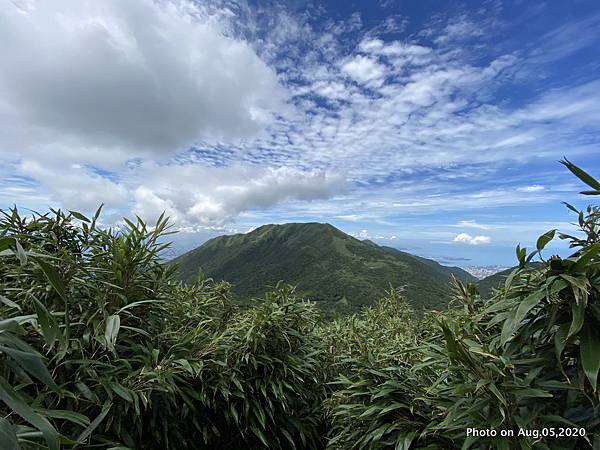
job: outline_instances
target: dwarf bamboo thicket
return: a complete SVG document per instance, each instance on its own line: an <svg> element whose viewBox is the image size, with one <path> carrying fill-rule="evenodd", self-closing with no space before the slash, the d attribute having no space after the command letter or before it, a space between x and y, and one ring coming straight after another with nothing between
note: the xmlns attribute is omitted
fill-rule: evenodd
<svg viewBox="0 0 600 450"><path fill-rule="evenodd" d="M299 298L292 287L282 284L247 308L232 302L229 284L202 278L186 285L173 280L174 268L161 260L169 225L163 216L150 228L142 220L127 221L117 230L98 226L100 210L90 219L75 211L56 211L24 217L15 209L3 212L0 222L0 440L3 449L67 449L82 448L143 449L252 448L299 449L600 448L600 209L593 206L582 212L570 205L582 232L575 237L551 230L540 237L533 252L517 247L518 266L489 298L482 298L473 284L454 282L455 307L417 317L398 289L390 288L386 298L359 313L325 322L314 305ZM590 188L584 195L600 195L600 182L567 160L562 163ZM544 254L547 244L553 239L566 239L573 250L568 259ZM550 430L546 434L518 436L519 430ZM470 430L497 430L494 437L466 432ZM501 436L500 430L512 430L514 438Z"/></svg>

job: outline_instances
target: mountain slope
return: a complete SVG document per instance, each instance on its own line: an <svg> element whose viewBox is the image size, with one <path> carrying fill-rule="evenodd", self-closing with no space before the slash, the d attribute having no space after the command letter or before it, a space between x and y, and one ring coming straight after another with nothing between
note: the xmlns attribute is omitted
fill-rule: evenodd
<svg viewBox="0 0 600 450"><path fill-rule="evenodd" d="M498 288L503 285L507 277L514 269L514 267L496 273L482 279L477 283L480 293L482 297L489 297L492 293L494 288Z"/></svg>
<svg viewBox="0 0 600 450"><path fill-rule="evenodd" d="M319 301L324 308L355 310L380 298L391 283L395 287L406 285L406 296L417 309L444 308L449 301L450 270L430 260L425 260L394 249L380 247L371 242L363 242L348 235L328 224L312 223L292 223L283 225L265 225L249 233L218 237L208 241L201 246L173 260L177 264L180 278L185 281L193 280L200 272L211 278L227 280L234 285L233 291L238 299L243 300L261 296L271 286L281 280L296 285L299 292L312 300Z"/></svg>

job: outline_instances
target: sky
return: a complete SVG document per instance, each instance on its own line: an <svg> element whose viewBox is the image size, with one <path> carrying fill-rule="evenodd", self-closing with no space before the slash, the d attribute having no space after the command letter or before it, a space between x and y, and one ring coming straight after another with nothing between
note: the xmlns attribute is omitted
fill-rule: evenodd
<svg viewBox="0 0 600 450"><path fill-rule="evenodd" d="M123 217L139 216L151 222L165 210L175 229L173 255L192 248L214 236L247 231L266 223L327 222L356 237L371 240L454 265L513 265L515 244L534 246L537 236L553 228L572 232L574 216L560 202L584 206L590 201L577 193L584 187L558 161L565 156L594 175L600 175L600 4L597 0L527 1L492 0L488 1L273 1L107 0L53 1L0 0L0 173L0 210L16 206L45 213L50 207L90 213L104 203L103 225L118 227ZM547 252L566 253L566 243L557 241Z"/></svg>

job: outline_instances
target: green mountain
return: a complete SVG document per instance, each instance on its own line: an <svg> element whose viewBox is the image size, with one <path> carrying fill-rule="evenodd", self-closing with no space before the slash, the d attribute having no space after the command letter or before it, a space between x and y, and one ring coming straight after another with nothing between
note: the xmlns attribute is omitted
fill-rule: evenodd
<svg viewBox="0 0 600 450"><path fill-rule="evenodd" d="M320 304L326 310L354 311L381 298L391 283L395 287L405 286L405 292L408 299L418 310L438 308L445 308L450 298L449 282L453 273L460 278L472 281L473 277L461 269L442 266L434 261L414 256L389 247L382 247L370 241L361 241L344 233L331 225L318 223L291 223L282 225L265 225L249 233L218 237L208 241L201 246L173 260L178 266L179 277L185 281L191 281L201 273L212 278L232 282L235 297L242 301L262 296L269 286L273 286L280 280L296 285L298 292Z"/></svg>
<svg viewBox="0 0 600 450"><path fill-rule="evenodd" d="M478 284L479 291L482 297L489 297L492 293L494 288L498 288L503 285L507 277L514 269L514 267L496 273L482 279L478 281L477 286Z"/></svg>

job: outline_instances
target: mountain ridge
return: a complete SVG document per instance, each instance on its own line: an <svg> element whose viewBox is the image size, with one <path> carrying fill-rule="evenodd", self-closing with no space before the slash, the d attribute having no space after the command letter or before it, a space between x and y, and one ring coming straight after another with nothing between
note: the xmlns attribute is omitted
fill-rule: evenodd
<svg viewBox="0 0 600 450"><path fill-rule="evenodd" d="M315 222L297 223L262 225L248 233L219 236L174 259L173 263L178 264L178 277L184 281L191 281L201 273L212 278L231 282L237 298L244 301L261 296L271 286L280 280L296 285L299 293L318 302L324 308L340 309L345 303L349 312L370 304L383 296L390 284L395 287L404 286L407 298L418 310L438 308L445 308L450 298L449 282L453 273L461 279L473 281L473 277L461 269L443 266L436 262L400 251L391 247L380 246L370 241L365 242L349 235L329 224Z"/></svg>

